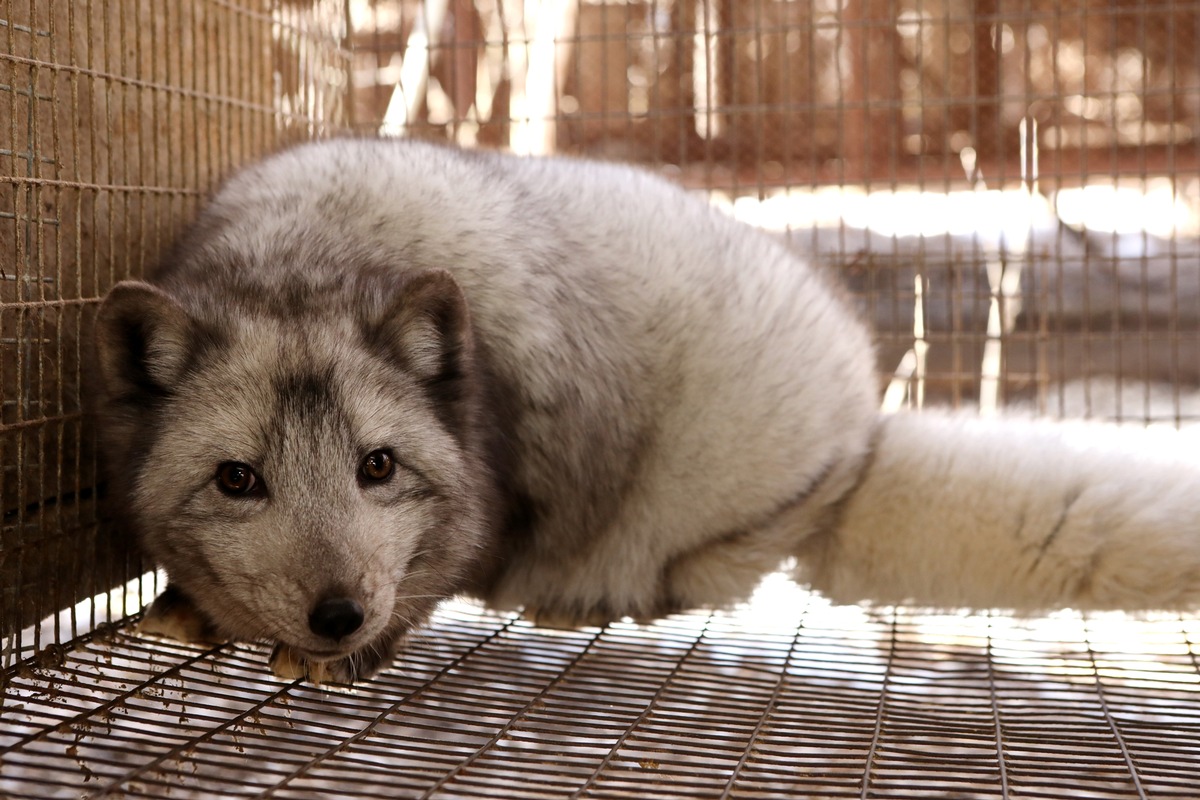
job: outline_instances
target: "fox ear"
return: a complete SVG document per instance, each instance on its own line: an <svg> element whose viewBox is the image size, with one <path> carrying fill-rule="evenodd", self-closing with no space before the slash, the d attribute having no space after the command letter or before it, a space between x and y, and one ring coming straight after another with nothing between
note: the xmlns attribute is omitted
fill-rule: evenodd
<svg viewBox="0 0 1200 800"><path fill-rule="evenodd" d="M166 393L176 384L186 365L191 326L185 311L166 293L148 284L137 281L125 281L115 285L102 304L96 321L96 341L99 371L103 385L109 395L115 397Z"/></svg>
<svg viewBox="0 0 1200 800"><path fill-rule="evenodd" d="M376 344L382 346L406 370L433 392L435 399L453 403L462 399L473 356L471 329L466 299L457 283L447 271L432 270L415 275L401 288L371 335Z"/></svg>

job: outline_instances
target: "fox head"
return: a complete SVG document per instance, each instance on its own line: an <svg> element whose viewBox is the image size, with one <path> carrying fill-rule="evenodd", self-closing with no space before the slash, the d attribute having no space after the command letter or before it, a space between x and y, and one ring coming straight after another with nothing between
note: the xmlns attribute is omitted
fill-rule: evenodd
<svg viewBox="0 0 1200 800"><path fill-rule="evenodd" d="M248 292L218 301L200 292L173 292L137 280L117 284L102 305L97 322L101 441L116 513L134 528L145 550L220 633L233 638L274 640L312 662L326 662L370 652L386 660L399 636L425 621L439 600L455 593L478 569L488 545L487 476L480 454L475 349L466 301L453 278L440 270L397 279L348 303L303 302Z"/></svg>

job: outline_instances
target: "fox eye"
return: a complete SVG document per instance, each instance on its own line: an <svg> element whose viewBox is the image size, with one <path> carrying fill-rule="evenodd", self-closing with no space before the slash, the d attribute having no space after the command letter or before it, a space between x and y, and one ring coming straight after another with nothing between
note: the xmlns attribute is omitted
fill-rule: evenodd
<svg viewBox="0 0 1200 800"><path fill-rule="evenodd" d="M368 454L363 460L360 466L360 474L364 480L374 482L384 481L392 475L394 468L394 457L386 450L375 450Z"/></svg>
<svg viewBox="0 0 1200 800"><path fill-rule="evenodd" d="M239 462L224 462L217 467L216 479L218 488L228 496L246 496L256 494L261 491L261 484L257 475L249 465Z"/></svg>

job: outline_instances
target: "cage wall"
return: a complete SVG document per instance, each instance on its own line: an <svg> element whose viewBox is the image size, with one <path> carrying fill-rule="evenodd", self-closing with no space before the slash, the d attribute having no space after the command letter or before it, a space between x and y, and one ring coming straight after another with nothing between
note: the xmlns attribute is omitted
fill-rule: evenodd
<svg viewBox="0 0 1200 800"><path fill-rule="evenodd" d="M936 399L956 404L1021 402L1045 413L1179 423L1197 412L1187 390L1200 379L1197 345L1200 280L1196 275L1200 100L1195 2L1005 2L1001 0L757 0L622 0L618 2L373 2L350 4L354 24L355 106L358 127L538 153L561 152L634 161L711 192L750 222L781 231L798 248L841 271L879 334L881 374L898 377L892 393L907 403Z"/></svg>
<svg viewBox="0 0 1200 800"><path fill-rule="evenodd" d="M346 125L347 58L343 7L339 2L282 3L194 2L184 3L9 0L0 5L0 384L3 394L0 440L2 524L0 537L0 633L4 634L3 667L20 661L48 642L65 640L108 616L108 608L90 607L88 619L67 619L57 628L28 627L42 618L139 576L146 571L121 530L104 523L97 501L102 490L88 411L89 329L100 298L119 279L139 276L161 256L217 179L231 169L286 142L331 132Z"/></svg>

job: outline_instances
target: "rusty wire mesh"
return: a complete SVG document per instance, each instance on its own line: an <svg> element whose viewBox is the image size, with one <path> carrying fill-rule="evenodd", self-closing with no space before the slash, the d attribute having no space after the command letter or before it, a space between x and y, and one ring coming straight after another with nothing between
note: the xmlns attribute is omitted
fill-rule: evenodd
<svg viewBox="0 0 1200 800"><path fill-rule="evenodd" d="M729 0L640 0L526 3L510 0L353 2L356 118L359 127L537 153L564 151L640 162L732 203L740 217L786 234L795 246L844 273L879 334L881 372L898 376L896 391L959 404L1021 402L1045 413L1180 422L1197 418L1196 398L1186 391L1200 382L1200 283L1195 272L1200 198L1200 18L1194 0L1147 3L1133 0L843 0L736 2Z"/></svg>
<svg viewBox="0 0 1200 800"><path fill-rule="evenodd" d="M793 588L777 587L749 609L564 633L459 604L447 608L387 672L352 695L274 680L265 671L265 650L249 644L203 650L139 637L129 625L156 584L120 531L105 523L87 410L87 331L98 300L116 279L143 274L223 173L292 140L349 131L419 136L534 153L566 152L632 161L680 180L840 273L877 331L885 403L1022 404L1044 413L1181 425L1200 419L1200 9L1195 0L811 0L191 0L181 3L0 0L0 636L0 796L567 797L1191 797L1200 760L1200 677L1194 618L938 616L903 609L836 609Z"/></svg>
<svg viewBox="0 0 1200 800"><path fill-rule="evenodd" d="M680 615L648 626L615 623L603 629L556 631L456 603L408 647L398 666L351 694L273 680L264 670L266 650L241 644L209 649L149 641L118 630L12 677L0 742L0 791L16 797L410 797L414 798L719 797L1193 797L1200 737L1195 620L1085 620L1074 614L1024 623L1001 617L947 617L902 611L831 607L793 587L774 586L742 613Z"/></svg>
<svg viewBox="0 0 1200 800"><path fill-rule="evenodd" d="M146 571L121 533L101 524L97 504L98 466L86 413L90 323L100 298L117 279L141 275L163 252L217 178L236 165L290 141L343 127L347 61L341 3L279 4L204 2L165 5L151 2L89 3L12 0L0 6L0 380L4 392L0 436L2 522L0 570L0 626L6 636L0 662L6 668L40 649L42 627L20 632L53 611L95 595ZM51 641L67 639L90 621L73 620L67 629L50 631ZM339 70L343 80L334 88L327 73Z"/></svg>

